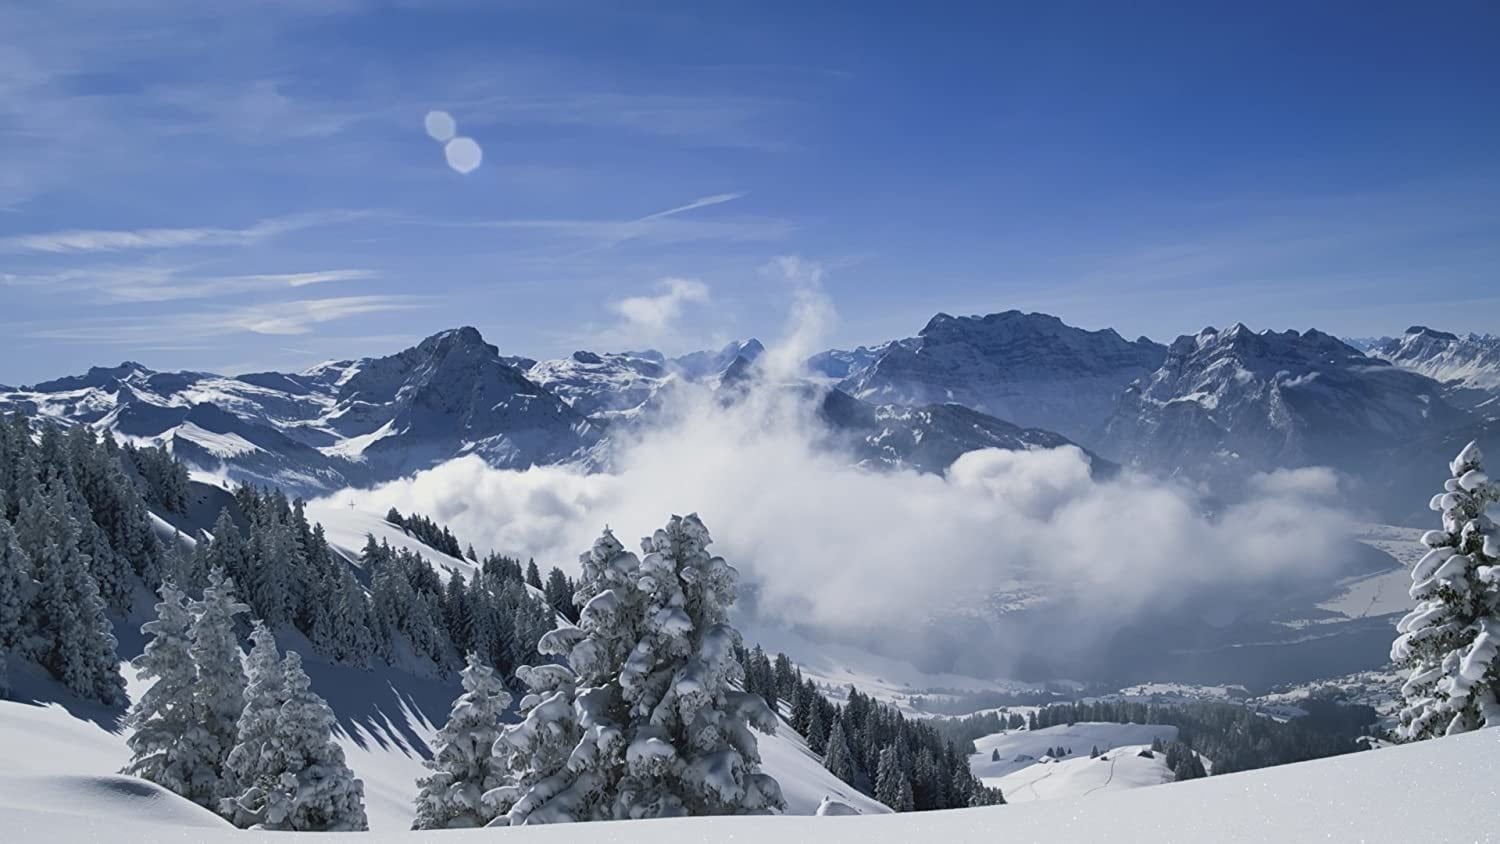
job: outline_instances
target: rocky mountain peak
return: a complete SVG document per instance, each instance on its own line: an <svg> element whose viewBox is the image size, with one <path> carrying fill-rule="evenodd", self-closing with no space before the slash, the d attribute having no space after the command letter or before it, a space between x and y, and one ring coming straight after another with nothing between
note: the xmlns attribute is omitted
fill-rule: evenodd
<svg viewBox="0 0 1500 844"><path fill-rule="evenodd" d="M124 361L115 367L90 367L84 375L65 377L33 385L31 389L43 392L61 392L91 388L112 388L119 383L134 380L141 380L154 374L154 371L135 361Z"/></svg>

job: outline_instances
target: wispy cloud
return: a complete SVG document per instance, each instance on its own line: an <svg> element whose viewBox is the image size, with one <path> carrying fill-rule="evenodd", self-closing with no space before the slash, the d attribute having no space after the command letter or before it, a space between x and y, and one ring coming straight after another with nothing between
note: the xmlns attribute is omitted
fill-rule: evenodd
<svg viewBox="0 0 1500 844"><path fill-rule="evenodd" d="M696 199L686 204L642 217L637 222L661 219L705 207L709 207L737 200L744 197L745 193L725 193L712 195Z"/></svg>
<svg viewBox="0 0 1500 844"><path fill-rule="evenodd" d="M709 299L709 287L701 281L684 278L669 278L658 282L659 293L651 296L628 297L612 303L610 307L626 322L628 330L639 333L644 339L653 340L666 332L679 319L686 305L706 303Z"/></svg>
<svg viewBox="0 0 1500 844"><path fill-rule="evenodd" d="M62 254L124 251L129 250L159 250L188 247L249 245L287 233L369 217L369 212L353 211L332 211L289 215L264 219L243 228L205 227L119 229L75 229L0 237L0 253L11 254L31 253Z"/></svg>
<svg viewBox="0 0 1500 844"><path fill-rule="evenodd" d="M333 269L307 272L206 276L179 268L139 267L101 267L28 275L22 275L0 272L0 286L27 287L57 294L75 294L80 291L94 291L110 302L162 302L292 289L327 283L361 281L378 277L378 272L366 269Z"/></svg>
<svg viewBox="0 0 1500 844"><path fill-rule="evenodd" d="M157 342L164 336L173 337L176 342L240 334L251 334L280 336L309 334L318 325L369 314L419 309L431 304L426 297L406 295L369 295L300 300L136 317L114 317L90 319L71 319L64 325L22 328L18 333L35 338L90 343L142 345Z"/></svg>
<svg viewBox="0 0 1500 844"><path fill-rule="evenodd" d="M639 217L620 220L596 219L510 219L450 223L445 225L505 230L523 230L546 233L586 242L594 249L607 248L638 240L659 244L677 244L701 241L727 241L731 242L772 241L783 239L795 229L790 221L774 218L681 219L690 212L735 201L743 197L744 193L723 193L699 198L685 204Z"/></svg>

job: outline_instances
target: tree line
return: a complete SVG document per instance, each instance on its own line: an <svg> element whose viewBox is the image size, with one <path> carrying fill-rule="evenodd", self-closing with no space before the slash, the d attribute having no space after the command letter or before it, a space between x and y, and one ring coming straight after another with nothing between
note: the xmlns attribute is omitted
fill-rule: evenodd
<svg viewBox="0 0 1500 844"><path fill-rule="evenodd" d="M795 729L806 738L809 748L823 757L825 767L838 778L897 811L918 811L1004 803L1000 790L985 787L971 773L967 757L975 751L971 740L956 742L926 719L908 719L899 710L877 701L851 687L843 690L844 704L834 704L813 680L807 679L783 652L771 657L758 645L738 653L744 668L746 690L761 696L772 709L782 705Z"/></svg>
<svg viewBox="0 0 1500 844"><path fill-rule="evenodd" d="M1295 718L1284 722L1263 716L1248 708L1227 703L1201 702L1174 704L1155 704L1116 700L1099 700L1048 705L1027 716L1029 730L1085 722L1158 724L1178 727L1178 743L1212 760L1214 774L1242 771L1354 752L1365 748L1358 739L1363 730L1329 732ZM1365 713L1365 726L1372 724L1379 718L1371 707L1350 707Z"/></svg>
<svg viewBox="0 0 1500 844"><path fill-rule="evenodd" d="M153 533L149 510L140 490L148 487L159 455L150 450L120 450L111 438L100 439L84 426L65 430L49 425L34 431L27 416L17 413L0 418L0 694L7 693L7 654L40 664L75 695L109 704L124 702L124 683L118 669L117 643L109 616L129 610L136 583L159 583L164 562L164 550Z"/></svg>

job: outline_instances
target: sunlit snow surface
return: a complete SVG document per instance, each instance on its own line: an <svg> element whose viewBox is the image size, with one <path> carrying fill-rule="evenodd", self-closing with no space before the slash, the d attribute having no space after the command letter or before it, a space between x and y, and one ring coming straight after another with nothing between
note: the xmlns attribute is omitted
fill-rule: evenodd
<svg viewBox="0 0 1500 844"><path fill-rule="evenodd" d="M800 817L706 818L424 833L375 832L358 840L460 842L617 842L621 844L740 841L747 842L1015 842L1277 842L1494 841L1500 833L1493 822L1500 788L1494 774L1500 731L1492 730L1402 747L1119 793L1104 791L1086 798L976 809L853 818ZM92 771L73 779L19 773L0 777L0 827L7 842L209 842L284 841L294 834L241 832L186 825L202 812L143 788L140 808L99 782ZM7 766L21 753L42 752L67 760L72 743L33 744L22 748L6 743Z"/></svg>
<svg viewBox="0 0 1500 844"><path fill-rule="evenodd" d="M1020 730L994 734L974 740L977 753L970 757L970 768L986 785L1003 787L1008 801L1043 799L1029 787L1026 794L1017 793L1012 799L1014 787L1056 772L1055 766L1068 764L1080 757L1087 759L1092 748L1109 751L1122 746L1150 745L1155 738L1170 741L1177 737L1178 730L1175 726L1082 722L1072 725L1059 725L1034 731ZM1066 761L1041 763L1048 749L1060 746L1072 750L1072 754ZM1051 797L1072 796L1065 790L1050 792ZM1030 775L1016 779L1012 776L1023 772ZM1033 771L1039 764L1043 769ZM998 752L999 760L992 758Z"/></svg>

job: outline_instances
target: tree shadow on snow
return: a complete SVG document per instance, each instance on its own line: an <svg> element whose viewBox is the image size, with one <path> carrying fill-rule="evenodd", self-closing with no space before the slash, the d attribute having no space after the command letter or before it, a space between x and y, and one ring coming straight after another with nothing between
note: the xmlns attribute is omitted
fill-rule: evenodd
<svg viewBox="0 0 1500 844"><path fill-rule="evenodd" d="M337 717L340 729L360 748L368 749L371 742L384 751L394 749L410 757L430 758L432 752L424 739L445 723L453 701L462 691L456 672L445 678L424 677L379 664L370 670L348 666L330 664L302 650L313 690L327 701Z"/></svg>
<svg viewBox="0 0 1500 844"><path fill-rule="evenodd" d="M88 721L111 733L121 733L128 706L124 704L112 706L95 701L80 699L42 668L33 662L10 655L9 668L10 691L7 700L18 703L41 707L52 705L60 706L75 719Z"/></svg>

